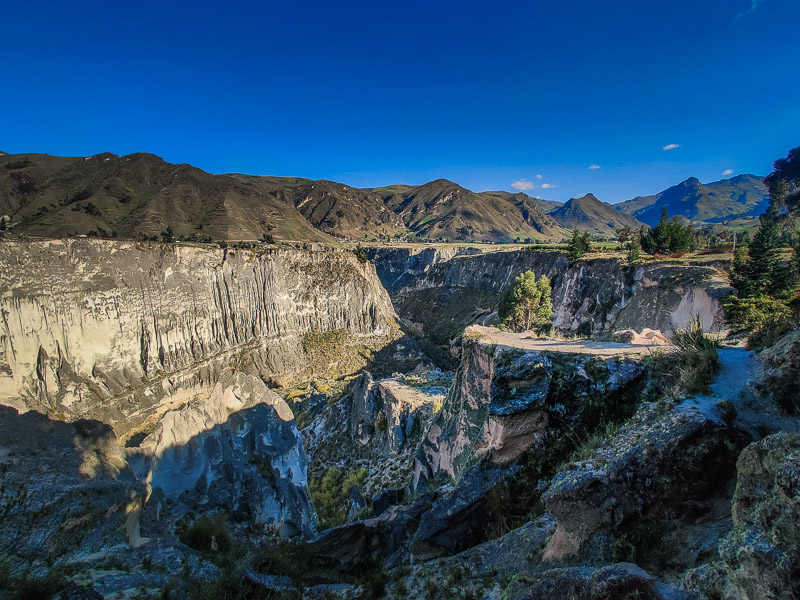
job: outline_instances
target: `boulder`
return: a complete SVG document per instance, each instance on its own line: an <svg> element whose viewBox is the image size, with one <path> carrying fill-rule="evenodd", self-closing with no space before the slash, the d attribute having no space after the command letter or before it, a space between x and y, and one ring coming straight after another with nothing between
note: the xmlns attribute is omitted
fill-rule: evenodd
<svg viewBox="0 0 800 600"><path fill-rule="evenodd" d="M557 560L577 554L585 542L602 530L614 530L655 504L665 505L704 497L733 475L733 453L729 447L729 428L718 416L686 404L677 405L664 411L654 404L646 404L604 449L578 468L558 473L542 497L547 510L555 517L558 527L545 552L545 560Z"/></svg>
<svg viewBox="0 0 800 600"><path fill-rule="evenodd" d="M577 567L553 569L530 573L519 576L506 591L506 597L510 600L571 600L577 598L584 600L604 600L612 598L616 600L664 600L656 586L656 582L650 575L634 564L628 563L618 563L597 568L593 567Z"/></svg>
<svg viewBox="0 0 800 600"><path fill-rule="evenodd" d="M736 592L735 597L744 600L770 600L800 598L800 434L777 433L749 446L741 454L737 462L738 478L732 509L734 529L721 546L720 552L731 586Z"/></svg>

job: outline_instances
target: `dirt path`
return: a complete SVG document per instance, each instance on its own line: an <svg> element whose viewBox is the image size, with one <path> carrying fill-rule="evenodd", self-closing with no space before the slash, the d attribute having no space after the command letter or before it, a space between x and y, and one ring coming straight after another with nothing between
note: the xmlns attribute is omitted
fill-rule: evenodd
<svg viewBox="0 0 800 600"><path fill-rule="evenodd" d="M582 339L562 340L536 337L529 333L519 333L503 332L491 327L472 325L464 334L480 336L482 343L512 347L525 350L588 354L606 357L617 356L646 356L658 350L670 350L670 346L656 345L630 344Z"/></svg>
<svg viewBox="0 0 800 600"><path fill-rule="evenodd" d="M779 430L800 431L800 419L783 416L775 403L759 394L755 386L763 375L763 369L754 352L741 348L721 348L719 352L721 367L711 387L711 394L688 399L686 402L708 415L719 415L715 405L721 401L730 401L737 409L736 425L749 432L754 438L759 439L770 432Z"/></svg>

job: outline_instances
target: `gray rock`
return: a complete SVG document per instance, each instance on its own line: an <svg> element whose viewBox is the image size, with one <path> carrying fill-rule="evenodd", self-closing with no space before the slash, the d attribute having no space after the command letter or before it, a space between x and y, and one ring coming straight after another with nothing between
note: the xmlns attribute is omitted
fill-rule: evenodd
<svg viewBox="0 0 800 600"><path fill-rule="evenodd" d="M0 406L0 504L3 513L0 519L0 557L12 575L26 562L25 555L33 555L45 567L65 562L74 554L97 552L118 544L137 546L143 543L139 530L139 517L145 494L145 487L138 482L120 454L116 439L110 427L96 421L81 420L71 424L52 420L34 411L19 415L15 409Z"/></svg>
<svg viewBox="0 0 800 600"><path fill-rule="evenodd" d="M584 466L557 474L542 498L548 511L556 518L558 528L545 553L546 560L558 560L576 554L585 542L601 529L614 530L630 518L634 518L655 503L676 502L704 496L733 473L733 453L724 445L728 438L728 428L717 416L707 414L687 404L681 404L660 414L657 405L645 405L611 442L609 447Z"/></svg>
<svg viewBox="0 0 800 600"><path fill-rule="evenodd" d="M800 434L778 433L752 444L742 452L737 462L737 485L732 508L735 528L721 546L720 553L736 598L751 600L759 599L800 598Z"/></svg>
<svg viewBox="0 0 800 600"><path fill-rule="evenodd" d="M411 543L411 550L416 559L427 560L439 556L453 554L475 545L486 539L485 526L490 515L486 505L485 496L490 489L514 476L519 469L517 466L504 469L487 469L476 467L470 470L453 490L442 494L435 500L429 510L423 513Z"/></svg>
<svg viewBox="0 0 800 600"><path fill-rule="evenodd" d="M71 420L89 416L111 425L123 441L140 432L148 433L160 416L197 395L208 393L223 369L230 365L278 384L352 372L365 365L365 357L399 336L390 300L370 263L360 264L351 253L330 252L316 253L274 247L240 250L141 242L73 239L32 242L13 241L0 244L0 309L7 318L0 320L0 402L24 410L31 408Z"/></svg>
<svg viewBox="0 0 800 600"><path fill-rule="evenodd" d="M635 599L640 600L663 600L657 589L655 580L651 576L634 564L628 563L619 563L598 568L588 567L575 567L554 569L524 574L513 580L507 592L508 600L571 600L576 597L585 600L604 600L610 598L617 600Z"/></svg>
<svg viewBox="0 0 800 600"><path fill-rule="evenodd" d="M290 409L282 399L254 376L225 371L207 398L197 397L180 410L167 413L149 436L142 441L139 448L129 450L129 459L141 480L149 482L151 490L159 492L151 496L152 502L179 501L195 513L224 509L239 520L258 525L276 525L286 537L313 532L315 517L308 490L306 455Z"/></svg>

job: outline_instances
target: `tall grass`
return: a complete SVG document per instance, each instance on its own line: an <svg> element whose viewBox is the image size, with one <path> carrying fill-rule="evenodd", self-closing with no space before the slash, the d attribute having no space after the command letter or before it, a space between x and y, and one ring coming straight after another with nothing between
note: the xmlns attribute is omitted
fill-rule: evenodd
<svg viewBox="0 0 800 600"><path fill-rule="evenodd" d="M720 365L718 350L720 344L718 340L705 334L701 320L698 314L686 328L675 329L673 336L673 343L678 349L676 356L678 363L678 384L682 390L689 394L705 394L710 393L710 384Z"/></svg>

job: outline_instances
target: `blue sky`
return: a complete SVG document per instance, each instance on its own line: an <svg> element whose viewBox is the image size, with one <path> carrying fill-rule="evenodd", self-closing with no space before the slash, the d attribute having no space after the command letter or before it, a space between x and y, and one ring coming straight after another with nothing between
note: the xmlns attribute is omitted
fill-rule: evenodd
<svg viewBox="0 0 800 600"><path fill-rule="evenodd" d="M0 25L4 67L0 87L0 150L77 156L109 151L119 154L145 151L218 173L231 171L330 179L362 187L450 178L473 190L526 188L529 194L561 201L590 191L609 203L660 190L693 175L705 182L723 178L728 171L767 174L772 162L800 143L799 0L595 0L507 2L500 1L310 2L46 2L27 0L4 5Z"/></svg>

